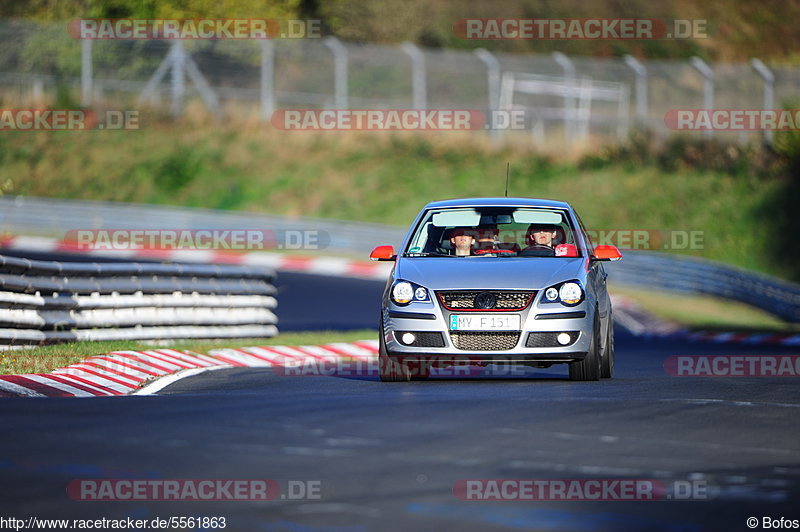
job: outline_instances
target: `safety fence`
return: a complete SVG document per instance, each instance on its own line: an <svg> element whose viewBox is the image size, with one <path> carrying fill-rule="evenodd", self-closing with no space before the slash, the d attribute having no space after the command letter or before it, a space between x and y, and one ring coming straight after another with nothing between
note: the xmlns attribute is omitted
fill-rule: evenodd
<svg viewBox="0 0 800 532"><path fill-rule="evenodd" d="M74 341L270 337L277 334L277 317L273 311L277 304L273 270L231 265L134 263L100 263L39 261L0 255L0 345L34 345Z"/></svg>
<svg viewBox="0 0 800 532"><path fill-rule="evenodd" d="M526 126L519 131L487 130L493 135L528 135L535 143L554 136L558 142L579 140L587 136L616 139L635 125L665 136L670 133L664 122L666 113L676 109L775 109L796 101L800 93L800 67L768 65L756 58L746 63L707 63L697 57L686 60L640 60L631 56L608 58L568 56L559 52L548 54L492 53L484 49L464 50L423 48L409 42L391 45L349 43L334 37L274 40L79 40L68 32L67 23L45 23L17 20L0 20L0 86L9 101L38 102L53 98L60 88L71 87L84 106L102 109L123 104L128 109L157 108L181 116L190 100L200 101L215 117L258 117L268 123L274 111L284 108L525 110ZM745 141L763 135L767 143L772 140L771 131L704 131L691 134Z"/></svg>

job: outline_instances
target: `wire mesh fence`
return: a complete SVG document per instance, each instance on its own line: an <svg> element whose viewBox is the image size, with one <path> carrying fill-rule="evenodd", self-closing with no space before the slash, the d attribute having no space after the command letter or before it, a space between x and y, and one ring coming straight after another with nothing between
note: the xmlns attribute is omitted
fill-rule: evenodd
<svg viewBox="0 0 800 532"><path fill-rule="evenodd" d="M86 107L135 106L146 104L179 115L194 98L220 116L258 116L267 123L275 110L283 108L322 109L499 109L522 109L527 115L524 130L505 133L530 135L534 142L545 135L569 142L589 138L613 138L636 124L664 136L671 132L665 124L665 114L674 109L760 109L792 106L800 96L800 68L777 67L758 70L753 63L723 63L707 65L698 60L637 60L631 57L617 58L569 57L559 53L528 55L469 50L423 49L411 44L385 45L346 43L334 38L271 40L78 40L69 34L66 23L50 24L4 19L0 23L0 89L5 106L71 100ZM502 80L507 73L551 81L552 87L567 87L561 91L512 89L510 97L501 102ZM713 136L742 141L771 137L762 131L714 131ZM619 84L626 95L622 111L621 100L595 97L608 83Z"/></svg>

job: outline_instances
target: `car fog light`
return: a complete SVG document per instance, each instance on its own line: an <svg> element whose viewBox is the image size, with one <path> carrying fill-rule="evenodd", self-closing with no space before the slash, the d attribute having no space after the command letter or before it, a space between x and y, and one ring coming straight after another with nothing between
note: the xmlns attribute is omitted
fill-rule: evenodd
<svg viewBox="0 0 800 532"><path fill-rule="evenodd" d="M408 332L403 334L401 339L404 344L408 345L413 344L416 338L414 334Z"/></svg>
<svg viewBox="0 0 800 532"><path fill-rule="evenodd" d="M571 335L561 332L563 333L558 334L557 339L558 343L562 345L566 345L570 343L571 339Z"/></svg>

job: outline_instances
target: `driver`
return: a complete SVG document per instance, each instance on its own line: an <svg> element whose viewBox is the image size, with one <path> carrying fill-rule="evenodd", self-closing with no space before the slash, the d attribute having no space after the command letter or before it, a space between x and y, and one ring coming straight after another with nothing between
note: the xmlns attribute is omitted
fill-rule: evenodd
<svg viewBox="0 0 800 532"><path fill-rule="evenodd" d="M455 256L468 256L472 255L472 246L475 240L473 234L473 230L465 227L455 227L451 232L449 239Z"/></svg>
<svg viewBox="0 0 800 532"><path fill-rule="evenodd" d="M553 224L531 224L526 233L526 241L529 246L522 250L520 254L530 256L555 256L555 240L557 232L557 227Z"/></svg>

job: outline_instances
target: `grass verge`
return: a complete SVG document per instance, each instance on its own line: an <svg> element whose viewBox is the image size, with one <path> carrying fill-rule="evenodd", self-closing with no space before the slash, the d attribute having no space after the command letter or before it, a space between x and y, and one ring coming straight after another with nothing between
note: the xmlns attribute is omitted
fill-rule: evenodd
<svg viewBox="0 0 800 532"><path fill-rule="evenodd" d="M800 332L800 324L788 323L758 308L730 300L708 296L679 295L663 291L642 290L626 286L614 285L609 287L610 293L627 297L635 301L647 311L660 318L676 323L694 330L711 330L749 332L794 333Z"/></svg>
<svg viewBox="0 0 800 532"><path fill-rule="evenodd" d="M94 355L123 350L145 350L161 347L205 353L212 349L244 347L258 345L315 345L336 342L345 342L377 338L377 332L373 330L358 330L356 331L315 331L291 333L284 333L272 338L253 338L230 340L199 341L179 341L171 344L163 343L156 345L152 343L131 341L99 342L77 342L38 347L31 349L0 352L0 374L47 373L57 368L63 367Z"/></svg>

